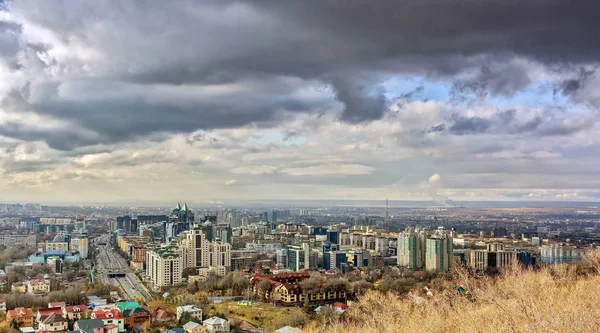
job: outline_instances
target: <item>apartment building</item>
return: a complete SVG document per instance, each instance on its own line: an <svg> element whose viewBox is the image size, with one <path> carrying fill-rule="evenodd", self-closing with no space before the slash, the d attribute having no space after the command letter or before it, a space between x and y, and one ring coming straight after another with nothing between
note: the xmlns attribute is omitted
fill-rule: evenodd
<svg viewBox="0 0 600 333"><path fill-rule="evenodd" d="M486 250L471 250L469 254L469 266L479 270L484 270L490 267L501 268L510 266L516 257L516 251L511 251L506 249L504 244L493 243L495 244L488 244Z"/></svg>
<svg viewBox="0 0 600 333"><path fill-rule="evenodd" d="M400 266L404 266L410 269L423 269L425 262L425 245L427 237L426 233L423 231L408 229L406 231L399 234L397 242L397 264Z"/></svg>
<svg viewBox="0 0 600 333"><path fill-rule="evenodd" d="M184 267L181 251L180 247L175 243L155 248L147 252L146 265L147 274L154 285L158 288L176 285L180 284Z"/></svg>
<svg viewBox="0 0 600 333"><path fill-rule="evenodd" d="M452 238L445 234L437 233L425 240L425 269L429 271L440 270L445 271L449 270L453 262L453 243Z"/></svg>

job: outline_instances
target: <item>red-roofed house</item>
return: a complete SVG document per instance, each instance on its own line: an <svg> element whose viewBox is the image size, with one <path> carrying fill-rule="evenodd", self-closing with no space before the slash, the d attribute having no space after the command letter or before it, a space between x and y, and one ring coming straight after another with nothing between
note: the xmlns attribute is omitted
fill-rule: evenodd
<svg viewBox="0 0 600 333"><path fill-rule="evenodd" d="M60 308L43 308L39 309L36 316L36 320L38 321L42 318L41 317L47 316L51 314L63 315L63 310Z"/></svg>
<svg viewBox="0 0 600 333"><path fill-rule="evenodd" d="M276 274L256 274L249 280L255 294L264 292L264 298L272 300L285 305L291 305L301 303L308 298L309 302L332 301L338 300L346 298L346 291L339 288L322 288L309 293L302 290L300 282L310 277L308 272ZM266 291L258 287L259 283L264 281L268 282L269 286Z"/></svg>
<svg viewBox="0 0 600 333"><path fill-rule="evenodd" d="M89 315L89 310L87 305L75 305L71 306L67 306L63 308L63 314L67 319L74 320L86 319Z"/></svg>
<svg viewBox="0 0 600 333"><path fill-rule="evenodd" d="M66 303L64 302L51 302L49 303L48 304L48 308L62 308L66 306Z"/></svg>
<svg viewBox="0 0 600 333"><path fill-rule="evenodd" d="M118 326L118 330L124 330L125 322L125 318L118 309L96 308L91 314L91 319L101 319L105 325L114 324Z"/></svg>
<svg viewBox="0 0 600 333"><path fill-rule="evenodd" d="M49 315L45 315L38 320L38 329L42 331L49 332L66 332L68 329L68 320L62 316L54 313L50 313Z"/></svg>
<svg viewBox="0 0 600 333"><path fill-rule="evenodd" d="M26 308L20 307L14 309L7 312L6 320L10 322L14 319L17 323L19 327L33 327L35 316L31 308Z"/></svg>
<svg viewBox="0 0 600 333"><path fill-rule="evenodd" d="M162 324L166 323L173 322L176 320L176 313L172 310L171 310L167 308L159 307L152 311L151 315L153 323L158 323Z"/></svg>
<svg viewBox="0 0 600 333"><path fill-rule="evenodd" d="M109 324L104 326L105 333L114 333L118 332L119 328L118 325L114 324Z"/></svg>

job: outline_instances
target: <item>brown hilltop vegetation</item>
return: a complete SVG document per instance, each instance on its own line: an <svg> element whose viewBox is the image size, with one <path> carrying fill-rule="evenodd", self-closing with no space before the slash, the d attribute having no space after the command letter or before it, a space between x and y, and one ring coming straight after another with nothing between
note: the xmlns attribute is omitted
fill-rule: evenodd
<svg viewBox="0 0 600 333"><path fill-rule="evenodd" d="M400 297L391 293L383 294L376 291L371 291L365 295L344 314L344 318L323 323L313 322L302 331L318 333L326 332L345 333L351 332L372 333L421 332L600 332L600 251L596 250L589 253L584 263L573 264L551 265L535 271L516 268L505 272L503 276L495 279L483 279L463 278L461 283L466 292L462 293L453 288L418 302L406 297ZM459 269L456 273L459 279L466 276Z"/></svg>

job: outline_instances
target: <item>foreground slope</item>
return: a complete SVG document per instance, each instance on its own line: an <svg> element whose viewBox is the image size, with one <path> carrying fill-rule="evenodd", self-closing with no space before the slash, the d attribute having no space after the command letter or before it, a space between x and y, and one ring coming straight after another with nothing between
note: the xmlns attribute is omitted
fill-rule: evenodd
<svg viewBox="0 0 600 333"><path fill-rule="evenodd" d="M371 291L361 298L345 315L341 321L331 321L327 323L312 322L304 331L319 333L326 331L343 333L354 332L368 333L403 332L598 332L600 328L600 276L594 268L593 262L589 261L583 264L550 266L537 271L517 269L506 272L504 276L496 279L483 279L461 278L462 274L458 273L459 283L462 287L460 292L453 288L418 302L410 298Z"/></svg>

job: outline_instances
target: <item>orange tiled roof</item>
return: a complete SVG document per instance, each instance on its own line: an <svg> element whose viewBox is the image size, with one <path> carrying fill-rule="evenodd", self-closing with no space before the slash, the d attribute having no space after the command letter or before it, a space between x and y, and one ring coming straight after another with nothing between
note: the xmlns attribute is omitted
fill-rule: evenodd
<svg viewBox="0 0 600 333"><path fill-rule="evenodd" d="M34 317L33 311L32 308L26 308L20 307L12 310L9 310L8 313L12 318L23 318Z"/></svg>

